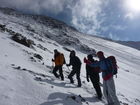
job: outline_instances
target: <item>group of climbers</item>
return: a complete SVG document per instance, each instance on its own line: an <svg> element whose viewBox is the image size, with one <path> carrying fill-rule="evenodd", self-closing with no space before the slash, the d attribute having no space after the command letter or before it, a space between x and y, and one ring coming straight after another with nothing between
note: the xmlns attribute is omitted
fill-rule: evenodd
<svg viewBox="0 0 140 105"><path fill-rule="evenodd" d="M100 71L102 73L103 81L103 90L104 96L106 99L108 104L106 105L120 105L119 101L116 95L115 85L114 83L113 74L114 76L113 67L113 60L109 59L110 58L105 58L104 53L102 51L98 51L100 52L97 52L97 56L99 59L99 61L93 59L93 58L92 54L87 55L87 58L83 58L85 59L83 60L86 65L86 78L89 83L90 80L92 84L95 89L97 96L98 99L101 100L102 100L102 93L100 85L100 79L99 75ZM63 53L60 53L56 48L54 51L54 58L52 60L55 64L55 66L53 70L53 73L56 78L58 78L60 77L62 81L64 81L64 77L62 67L65 63L67 67L68 66L72 66L72 70L68 76L68 78L70 81L70 83L74 83L73 76L76 75L78 85L77 86L77 87L81 87L82 86L80 76L82 62L81 61L76 55L76 53L73 49L70 53L69 59L70 57L70 59L68 64L66 64L65 58ZM59 74L56 72L59 71Z"/></svg>
<svg viewBox="0 0 140 105"><path fill-rule="evenodd" d="M70 83L74 83L73 76L76 74L77 79L78 83L78 87L81 87L81 83L80 74L81 64L82 64L80 60L76 55L75 51L73 50L72 50L69 57L70 57L70 61L69 64L65 64L68 66L72 66L72 70L68 77L70 79ZM55 49L54 52L54 59L51 60L55 63L55 66L53 70L53 73L56 78L59 78L60 75L62 81L63 80L64 80L63 72L62 68L63 64L67 63L65 61L65 59L64 54L59 52L59 51ZM58 76L57 71L59 71L59 75Z"/></svg>

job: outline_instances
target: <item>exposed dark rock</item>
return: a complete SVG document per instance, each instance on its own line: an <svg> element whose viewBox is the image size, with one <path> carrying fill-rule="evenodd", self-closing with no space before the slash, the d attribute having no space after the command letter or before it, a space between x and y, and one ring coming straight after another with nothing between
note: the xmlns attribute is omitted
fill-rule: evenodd
<svg viewBox="0 0 140 105"><path fill-rule="evenodd" d="M48 49L44 47L40 44L38 44L37 47L45 51Z"/></svg>
<svg viewBox="0 0 140 105"><path fill-rule="evenodd" d="M32 62L36 62L36 60L32 57L30 57L30 58Z"/></svg>
<svg viewBox="0 0 140 105"><path fill-rule="evenodd" d="M14 67L14 68L19 70L20 69L22 68L19 66L18 67Z"/></svg>
<svg viewBox="0 0 140 105"><path fill-rule="evenodd" d="M32 48L34 46L31 46L35 44L34 43L32 40L28 39L20 34L18 33L17 33L11 37L11 39L27 47Z"/></svg>
<svg viewBox="0 0 140 105"><path fill-rule="evenodd" d="M41 60L44 58L40 55L35 53L34 56L35 57Z"/></svg>
<svg viewBox="0 0 140 105"><path fill-rule="evenodd" d="M28 69L24 68L22 70L26 71Z"/></svg>
<svg viewBox="0 0 140 105"><path fill-rule="evenodd" d="M62 48L69 52L71 51L69 48L65 47Z"/></svg>
<svg viewBox="0 0 140 105"><path fill-rule="evenodd" d="M5 29L6 25L4 25L0 24L0 30L3 32L5 32Z"/></svg>
<svg viewBox="0 0 140 105"><path fill-rule="evenodd" d="M15 66L15 64L11 64L11 66Z"/></svg>
<svg viewBox="0 0 140 105"><path fill-rule="evenodd" d="M78 50L80 50L84 53L89 54L93 54L91 55L96 56L96 51L94 49L90 48L86 45L82 44L84 45L80 45L80 49Z"/></svg>
<svg viewBox="0 0 140 105"><path fill-rule="evenodd" d="M28 28L26 29L32 32L35 32L35 30L29 25L25 27Z"/></svg>

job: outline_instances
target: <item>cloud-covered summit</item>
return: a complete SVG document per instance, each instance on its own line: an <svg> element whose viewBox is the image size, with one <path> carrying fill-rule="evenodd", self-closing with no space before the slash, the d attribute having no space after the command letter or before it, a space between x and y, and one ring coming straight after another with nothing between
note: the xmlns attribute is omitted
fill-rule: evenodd
<svg viewBox="0 0 140 105"><path fill-rule="evenodd" d="M7 7L11 7L20 10L32 13L41 14L46 14L44 15L51 14L54 16L56 16L63 13L69 15L70 21L69 23L73 24L74 26L82 31L87 32L93 34L93 32L96 33L96 27L98 28L100 27L100 23L97 19L97 14L101 12L101 6L103 2L100 0L76 0L78 1L72 0L1 0L0 2L0 6ZM86 26L89 25L90 25L90 28ZM89 29L93 28L92 29L92 30Z"/></svg>
<svg viewBox="0 0 140 105"><path fill-rule="evenodd" d="M50 12L54 14L57 14L63 11L65 2L65 0L1 0L0 3L1 6L5 7L9 7L16 8L16 9L30 12L38 14L41 14L42 12L43 11Z"/></svg>

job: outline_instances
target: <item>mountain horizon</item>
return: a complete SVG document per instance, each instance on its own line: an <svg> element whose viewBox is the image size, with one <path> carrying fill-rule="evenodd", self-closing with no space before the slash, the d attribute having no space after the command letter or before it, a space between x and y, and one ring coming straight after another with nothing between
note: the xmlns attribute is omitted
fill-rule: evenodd
<svg viewBox="0 0 140 105"><path fill-rule="evenodd" d="M116 1L108 0L105 1L101 0L76 0L78 1L72 0L68 0L70 1L64 0L56 0L58 1L52 0L41 0L43 1L38 0L34 1L35 0L9 0L1 0L0 3L0 7L5 7L12 8L23 13L28 14L40 15L52 17L56 19L64 22L71 26L76 28L77 30L86 34L95 35L101 37L105 37L113 40L130 41L140 41L139 35L140 31L139 29L140 25L139 19L140 17L140 10L138 4L140 3L139 0L123 0L125 1L120 0Z"/></svg>

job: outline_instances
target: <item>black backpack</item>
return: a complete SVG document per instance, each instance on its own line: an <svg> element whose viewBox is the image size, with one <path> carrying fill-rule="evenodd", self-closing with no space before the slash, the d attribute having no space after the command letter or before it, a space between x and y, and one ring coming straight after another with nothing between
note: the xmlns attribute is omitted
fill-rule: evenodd
<svg viewBox="0 0 140 105"><path fill-rule="evenodd" d="M65 58L63 53L60 54L63 56L64 60L63 64L66 64Z"/></svg>

